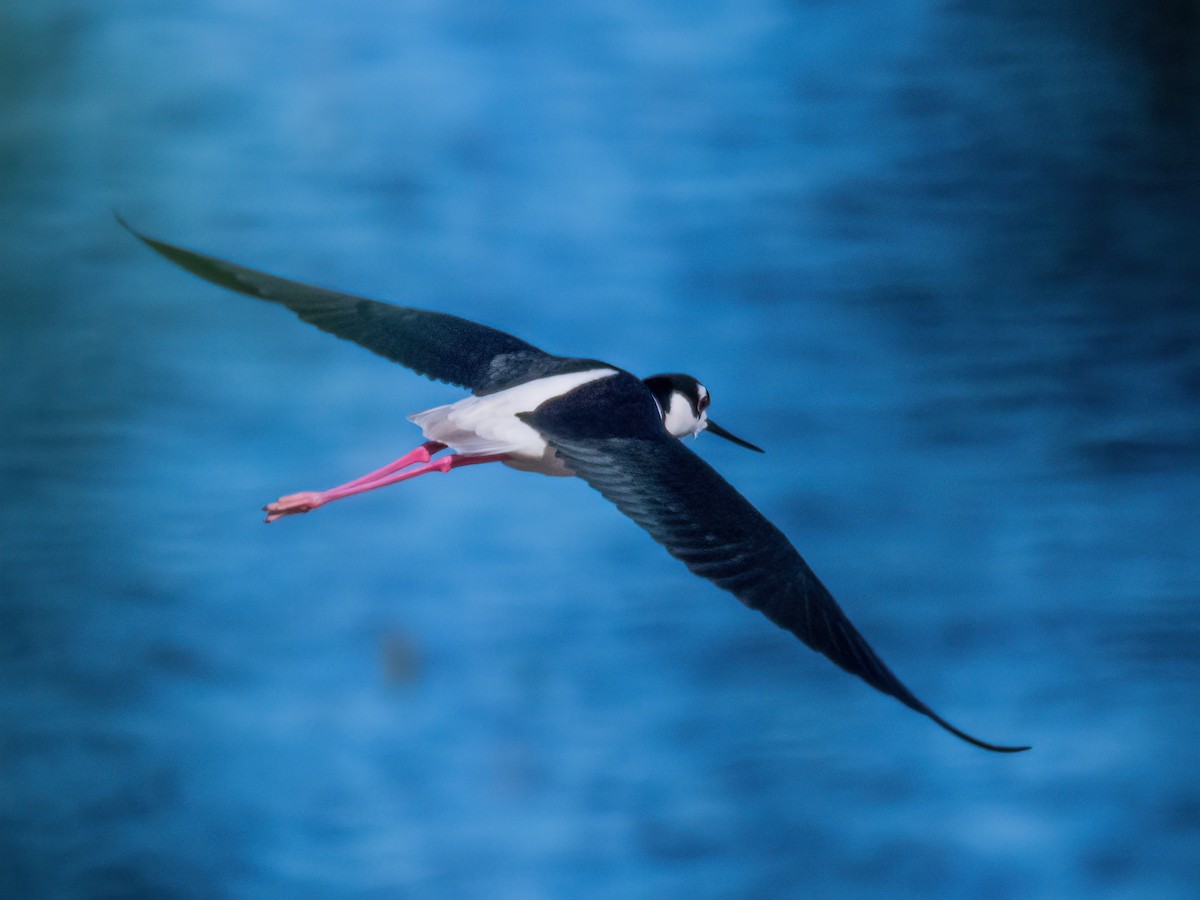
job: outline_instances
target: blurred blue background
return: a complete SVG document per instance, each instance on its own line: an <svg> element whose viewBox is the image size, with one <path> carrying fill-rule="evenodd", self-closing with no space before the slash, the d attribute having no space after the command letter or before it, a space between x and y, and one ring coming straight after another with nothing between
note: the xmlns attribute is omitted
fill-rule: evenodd
<svg viewBox="0 0 1200 900"><path fill-rule="evenodd" d="M1200 301L1200 26L1195 2L593 2L552 4L242 0L11 0L0 8L0 410L0 895L9 896L929 897L1194 896L1200 891ZM886 660L934 709L983 738L1036 745L1018 758L979 752L847 676L682 567L582 483L484 467L418 480L265 528L258 507L285 492L330 486L387 462L419 441L403 416L458 396L265 305L205 285L156 258L113 223L113 207L152 234L280 274L483 320L557 353L596 356L638 372L693 371L712 389L716 420L769 450L763 458L709 437L692 445L787 532Z"/></svg>

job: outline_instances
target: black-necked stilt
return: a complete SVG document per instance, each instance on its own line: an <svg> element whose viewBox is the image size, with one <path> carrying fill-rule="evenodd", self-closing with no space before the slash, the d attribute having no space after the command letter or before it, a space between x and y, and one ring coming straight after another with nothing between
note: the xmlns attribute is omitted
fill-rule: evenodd
<svg viewBox="0 0 1200 900"><path fill-rule="evenodd" d="M552 356L509 334L451 315L388 304L286 280L149 238L122 222L136 237L169 260L212 283L287 307L303 320L431 378L469 389L470 397L411 416L427 439L420 447L383 468L329 490L288 495L266 506L268 523L333 501L431 472L494 461L544 475L579 476L634 520L694 573L715 583L840 666L966 741L989 750L1012 753L1029 747L987 744L946 722L902 684L871 648L787 538L724 479L678 439L707 430L752 450L760 450L708 420L709 393L694 377L674 373L641 380L617 367L593 360ZM435 460L431 457L447 448L457 451Z"/></svg>

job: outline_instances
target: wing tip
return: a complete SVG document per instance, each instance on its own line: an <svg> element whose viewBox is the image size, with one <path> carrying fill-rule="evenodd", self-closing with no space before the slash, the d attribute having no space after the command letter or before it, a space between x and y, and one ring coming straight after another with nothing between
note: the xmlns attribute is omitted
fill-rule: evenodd
<svg viewBox="0 0 1200 900"><path fill-rule="evenodd" d="M136 228L114 207L111 211L117 223L139 241L161 255L182 266L181 262L172 255L172 251L176 254L187 252L150 237Z"/></svg>
<svg viewBox="0 0 1200 900"><path fill-rule="evenodd" d="M997 753L1018 753L1032 750L1032 745L1003 745L984 741L969 734L954 726L931 711L925 710L925 714L941 727L968 743L986 750Z"/></svg>
<svg viewBox="0 0 1200 900"><path fill-rule="evenodd" d="M146 240L145 236L136 229L130 223L121 213L116 207L112 207L111 212L114 218L119 225L135 237L142 241Z"/></svg>
<svg viewBox="0 0 1200 900"><path fill-rule="evenodd" d="M114 207L113 214L117 222L139 241L157 254L175 265L208 282L227 289L260 299L283 302L265 292L259 280L268 280L292 286L307 287L234 264L212 256L183 248L151 237L135 228Z"/></svg>

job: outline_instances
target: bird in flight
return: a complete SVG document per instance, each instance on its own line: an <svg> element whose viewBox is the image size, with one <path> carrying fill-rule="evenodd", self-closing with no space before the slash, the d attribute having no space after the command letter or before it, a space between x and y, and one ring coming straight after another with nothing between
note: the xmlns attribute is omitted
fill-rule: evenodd
<svg viewBox="0 0 1200 900"><path fill-rule="evenodd" d="M465 388L471 393L459 401L409 416L427 439L419 447L384 467L334 488L285 495L264 508L267 522L310 511L330 502L433 472L495 462L525 471L582 478L701 578L709 580L854 675L971 744L999 753L1030 749L985 742L953 726L920 700L895 676L866 641L784 534L680 439L706 431L758 452L762 450L720 427L708 417L710 395L702 383L689 375L667 374L641 379L615 366L594 360L555 356L507 333L448 314L389 304L284 279L153 239L118 219L135 237L171 262L216 285L286 307L304 321L435 380Z"/></svg>

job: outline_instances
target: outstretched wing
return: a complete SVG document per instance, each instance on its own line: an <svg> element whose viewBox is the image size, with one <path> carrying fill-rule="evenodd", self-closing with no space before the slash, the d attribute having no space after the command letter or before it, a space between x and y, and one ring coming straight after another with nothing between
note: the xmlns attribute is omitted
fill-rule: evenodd
<svg viewBox="0 0 1200 900"><path fill-rule="evenodd" d="M712 581L843 668L972 744L994 751L1011 752L1029 748L1000 746L981 741L952 726L912 694L887 667L854 626L787 538L711 467L665 431L651 395L634 377L623 374L590 383L570 393L570 403L554 399L521 418L540 432L554 448L559 459L638 524L697 575Z"/></svg>
<svg viewBox="0 0 1200 900"><path fill-rule="evenodd" d="M214 284L287 307L306 322L343 339L347 339L430 378L464 387L477 394L492 393L537 374L554 372L561 360L511 335L449 314L398 306L288 280L165 243L142 234L118 217L122 225L149 247L177 265Z"/></svg>

